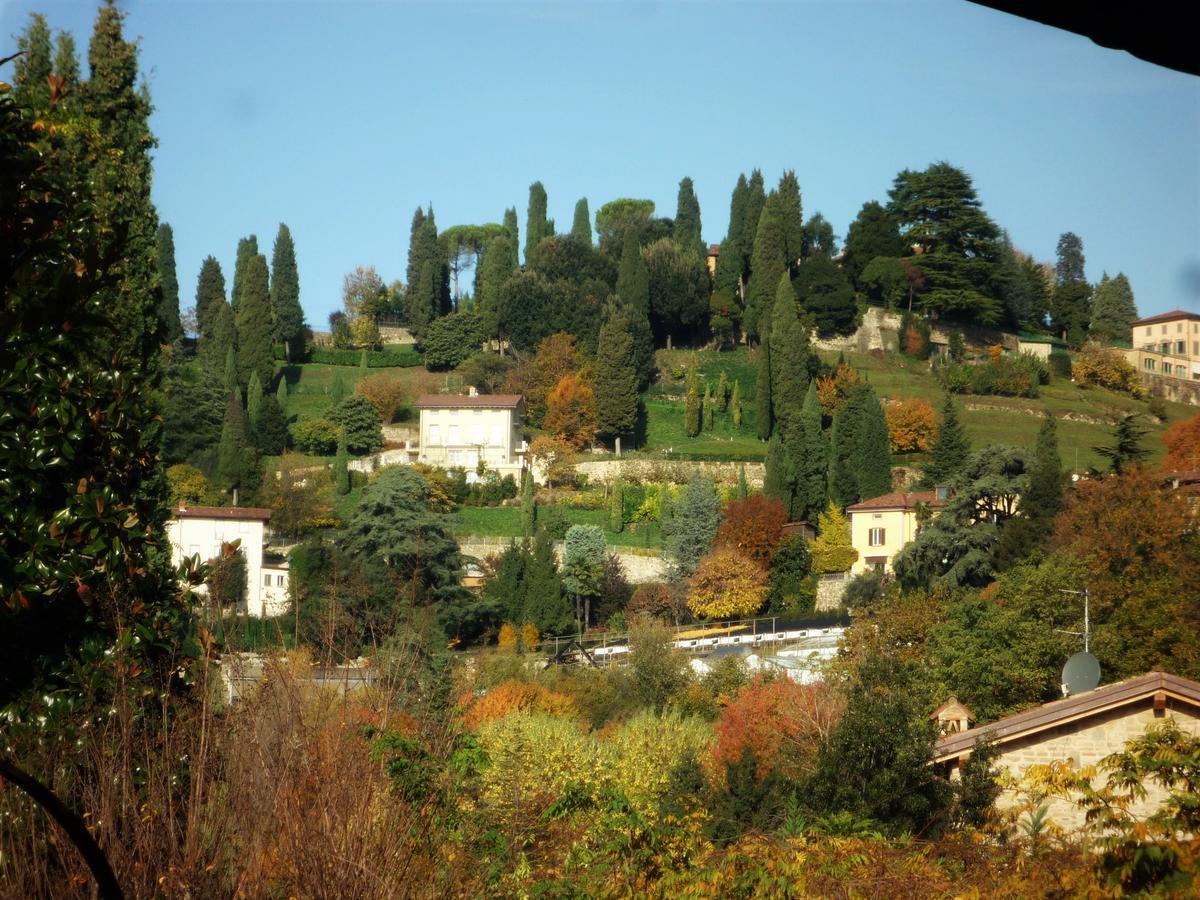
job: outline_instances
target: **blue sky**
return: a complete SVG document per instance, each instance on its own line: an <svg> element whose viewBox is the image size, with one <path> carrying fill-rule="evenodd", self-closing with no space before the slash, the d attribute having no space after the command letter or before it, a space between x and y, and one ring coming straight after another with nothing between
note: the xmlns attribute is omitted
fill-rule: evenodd
<svg viewBox="0 0 1200 900"><path fill-rule="evenodd" d="M1095 46L1089 40L955 0L830 3L647 3L155 2L127 2L126 34L142 38L142 62L156 107L152 125L158 137L153 194L161 217L174 227L183 306L191 305L201 260L215 254L230 282L237 238L253 232L268 255L279 221L287 222L296 241L303 303L311 325L320 328L340 302L342 276L357 265L375 265L386 280L403 277L410 219L417 204L433 203L439 226L494 221L515 204L523 226L530 182L542 180L560 231L569 229L575 200L587 196L593 211L616 196L649 197L663 215L674 215L678 180L688 174L695 180L706 241L719 242L726 231L730 193L739 173L760 167L770 186L787 167L798 172L806 216L821 210L841 237L864 201L885 198L895 173L945 159L971 173L985 209L1022 249L1051 261L1059 233L1070 229L1083 237L1089 279L1125 271L1143 316L1178 307L1200 310L1200 80ZM47 13L52 28L73 30L85 57L95 4L12 0L0 7L0 30L9 48L33 9Z"/></svg>

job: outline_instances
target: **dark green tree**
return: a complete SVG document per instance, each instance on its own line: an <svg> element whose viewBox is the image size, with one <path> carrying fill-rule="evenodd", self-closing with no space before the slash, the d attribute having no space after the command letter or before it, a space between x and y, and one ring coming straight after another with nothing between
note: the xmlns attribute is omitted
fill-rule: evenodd
<svg viewBox="0 0 1200 900"><path fill-rule="evenodd" d="M1106 342L1116 341L1130 342L1132 338L1132 324L1138 317L1133 292L1125 273L1119 273L1111 279L1104 272L1100 284L1096 287L1091 319L1090 334L1094 339Z"/></svg>
<svg viewBox="0 0 1200 900"><path fill-rule="evenodd" d="M681 340L690 337L707 338L711 287L705 260L694 252L683 249L671 238L662 238L643 249L647 269L649 289L649 319L657 341L661 346L670 338Z"/></svg>
<svg viewBox="0 0 1200 900"><path fill-rule="evenodd" d="M232 344L226 348L225 361L222 378L222 387L226 393L235 392L240 395L240 387L237 374L236 353Z"/></svg>
<svg viewBox="0 0 1200 900"><path fill-rule="evenodd" d="M218 451L217 481L220 486L226 489L236 488L240 484L242 472L242 452L246 444L246 436L245 421L240 396L235 392L229 392Z"/></svg>
<svg viewBox="0 0 1200 900"><path fill-rule="evenodd" d="M857 326L857 308L854 292L848 280L836 264L825 253L817 253L808 257L798 268L793 284L794 290L822 336L853 333Z"/></svg>
<svg viewBox="0 0 1200 900"><path fill-rule="evenodd" d="M698 387L695 352L690 359L687 377L685 402L684 423L685 434L689 437L696 437L700 433L702 425L702 412Z"/></svg>
<svg viewBox="0 0 1200 900"><path fill-rule="evenodd" d="M335 490L338 495L344 496L350 492L350 479L348 467L348 450L345 429L339 431L335 458L332 467L332 478Z"/></svg>
<svg viewBox="0 0 1200 900"><path fill-rule="evenodd" d="M707 250L702 238L701 215L699 203L695 193L691 177L685 177L680 181L677 202L677 210L672 235L675 241L681 248L695 252L702 259L706 258Z"/></svg>
<svg viewBox="0 0 1200 900"><path fill-rule="evenodd" d="M343 400L327 413L326 418L342 428L349 452L356 455L370 454L378 450L383 446L380 415L374 406L363 395L353 394Z"/></svg>
<svg viewBox="0 0 1200 900"><path fill-rule="evenodd" d="M270 383L274 368L273 333L269 286L269 276L266 259L260 255L256 255L247 263L241 297L234 310L238 375L241 385L248 385L252 373L257 373L261 383Z"/></svg>
<svg viewBox="0 0 1200 900"><path fill-rule="evenodd" d="M510 271L514 271L520 268L519 251L520 253L519 228L517 212L515 206L505 209L503 220L503 226L507 234L511 256L511 264Z"/></svg>
<svg viewBox="0 0 1200 900"><path fill-rule="evenodd" d="M512 239L506 235L501 235L492 239L488 244L480 264L480 275L476 298L476 312L479 317L481 330L484 337L489 340L495 339L499 333L499 299L503 286L513 274L514 270L512 263L513 254Z"/></svg>
<svg viewBox="0 0 1200 900"><path fill-rule="evenodd" d="M224 278L218 261L210 255L203 261L198 278L195 299L195 310L199 340L201 344L213 338L218 306L226 303Z"/></svg>
<svg viewBox="0 0 1200 900"><path fill-rule="evenodd" d="M592 231L588 200L584 197L578 200L575 207L571 235L574 239L590 246L592 242Z"/></svg>
<svg viewBox="0 0 1200 900"><path fill-rule="evenodd" d="M274 395L269 395L264 398L258 424L254 428L251 437L256 448L263 455L279 455L286 449L288 434L283 411Z"/></svg>
<svg viewBox="0 0 1200 900"><path fill-rule="evenodd" d="M896 175L890 194L889 212L899 220L906 247L919 247L920 255L916 262L925 280L927 290L920 298L926 312L990 325L998 323L1003 318L1003 305L995 289L994 278L999 249L999 230L983 210L970 178L965 172L945 162L937 162L920 172L905 170Z"/></svg>
<svg viewBox="0 0 1200 900"><path fill-rule="evenodd" d="M861 393L861 415L858 422L858 432L856 444L850 458L851 465L855 472L859 492L862 499L869 499L890 492L892 488L890 443L886 419L881 405L873 390L868 385Z"/></svg>
<svg viewBox="0 0 1200 900"><path fill-rule="evenodd" d="M820 212L816 212L804 225L803 230L802 253L806 259L817 256L833 257L837 252L837 240L832 224L828 222Z"/></svg>
<svg viewBox="0 0 1200 900"><path fill-rule="evenodd" d="M412 217L410 228L410 235L406 271L406 283L410 291L417 282L422 264L425 262L427 249L423 239L423 230L425 219L424 210L419 204Z"/></svg>
<svg viewBox="0 0 1200 900"><path fill-rule="evenodd" d="M751 260L744 324L747 334L760 339L769 332L772 320L772 309L781 276L787 273L784 239L776 195L772 194L763 205L755 235Z"/></svg>
<svg viewBox="0 0 1200 900"><path fill-rule="evenodd" d="M860 281L862 273L870 262L878 257L898 258L907 250L901 237L898 221L888 210L876 201L865 203L848 229L841 265L848 278L857 289L865 290Z"/></svg>
<svg viewBox="0 0 1200 900"><path fill-rule="evenodd" d="M75 40L71 33L61 30L56 38L55 53L52 67L54 74L61 79L63 92L67 95L60 99L60 105L70 113L76 112L79 106L78 95L80 88L80 65Z"/></svg>
<svg viewBox="0 0 1200 900"><path fill-rule="evenodd" d="M251 372L247 393L246 417L248 432L253 432L258 426L262 412L264 395L262 384L257 371Z"/></svg>
<svg viewBox="0 0 1200 900"><path fill-rule="evenodd" d="M1121 474L1128 468L1138 465L1149 455L1149 451L1140 444L1146 433L1146 429L1140 426L1137 421L1138 417L1137 413L1130 413L1118 420L1112 432L1113 443L1107 446L1093 447L1095 452L1109 461L1109 471L1117 475Z"/></svg>
<svg viewBox="0 0 1200 900"><path fill-rule="evenodd" d="M254 258L259 255L256 235L252 234L239 240L237 248L233 281L230 301L233 309L236 314L243 292L244 293L249 266Z"/></svg>
<svg viewBox="0 0 1200 900"><path fill-rule="evenodd" d="M527 538L531 538L535 533L537 521L537 505L534 480L530 471L525 469L522 473L521 488L522 534Z"/></svg>
<svg viewBox="0 0 1200 900"><path fill-rule="evenodd" d="M542 635L564 634L573 628L572 606L565 593L555 554L553 537L542 527L533 542L532 550L524 575L524 594L521 621L533 623Z"/></svg>
<svg viewBox="0 0 1200 900"><path fill-rule="evenodd" d="M822 412L816 390L816 381L810 381L800 414L792 419L789 433L785 433L785 440L794 480L794 486L789 512L793 520L815 522L828 505L827 475L829 454L829 446L822 429Z"/></svg>
<svg viewBox="0 0 1200 900"><path fill-rule="evenodd" d="M713 278L714 293L720 291L724 291L737 298L739 311L741 306L741 302L743 269L740 248L734 238L727 238L720 246Z"/></svg>
<svg viewBox="0 0 1200 900"><path fill-rule="evenodd" d="M385 567L395 590L413 604L456 600L462 593L459 584L462 562L458 545L451 535L449 518L429 507L429 485L412 467L389 468L363 489L359 502L338 538L339 548L360 561L380 563Z"/></svg>
<svg viewBox="0 0 1200 900"><path fill-rule="evenodd" d="M527 211L526 230L525 257L527 264L533 252L541 241L553 233L547 229L547 194L541 182L536 180L529 188L529 202Z"/></svg>
<svg viewBox="0 0 1200 900"><path fill-rule="evenodd" d="M176 269L174 241L172 227L166 223L160 223L156 235L156 254L161 294L159 313L160 328L165 339L171 342L179 340L182 336L179 300L179 287Z"/></svg>
<svg viewBox="0 0 1200 900"><path fill-rule="evenodd" d="M454 312L436 319L427 327L421 341L421 347L424 353L426 369L433 370L456 368L472 356L480 352L484 338L481 317L471 312Z"/></svg>
<svg viewBox="0 0 1200 900"><path fill-rule="evenodd" d="M1056 248L1055 285L1050 298L1050 312L1051 324L1054 331L1072 346L1079 347L1084 342L1091 319L1091 288L1084 271L1085 261L1082 240L1075 233L1067 232L1061 235Z"/></svg>
<svg viewBox="0 0 1200 900"><path fill-rule="evenodd" d="M664 524L664 548L672 563L672 571L679 578L689 578L711 549L720 519L720 499L712 481L698 473L691 478L678 505L670 519L669 526Z"/></svg>
<svg viewBox="0 0 1200 900"><path fill-rule="evenodd" d="M790 510L795 490L796 477L791 458L781 433L776 433L769 439L765 464L763 491L765 496L777 500Z"/></svg>
<svg viewBox="0 0 1200 900"><path fill-rule="evenodd" d="M270 297L275 329L274 338L283 344L288 362L303 358L304 316L300 301L300 288L293 239L286 224L280 223L272 253L270 285Z"/></svg>
<svg viewBox="0 0 1200 900"><path fill-rule="evenodd" d="M638 243L638 236L634 230L626 230L624 238L624 243L618 273L616 292L623 304L648 315L650 310L649 277L645 261Z"/></svg>
<svg viewBox="0 0 1200 900"><path fill-rule="evenodd" d="M702 426L704 431L713 431L714 423L715 400L710 390L710 386L706 382L705 391L702 400L701 408Z"/></svg>
<svg viewBox="0 0 1200 900"><path fill-rule="evenodd" d="M745 189L742 213L737 236L739 246L743 255L743 269L749 278L761 216L767 198L764 181L761 171L756 168L752 172ZM749 297L744 296L744 305L749 306Z"/></svg>
<svg viewBox="0 0 1200 900"><path fill-rule="evenodd" d="M409 264L413 267L407 292L405 313L408 323L419 336L430 322L450 310L449 270L444 248L438 238L438 232L433 208L429 207L418 223L414 216L415 233L410 245Z"/></svg>
<svg viewBox="0 0 1200 900"><path fill-rule="evenodd" d="M637 421L638 405L638 376L634 350L634 340L629 328L628 313L621 305L610 305L606 320L600 331L593 377L593 387L596 403L598 434L610 438L633 432Z"/></svg>
<svg viewBox="0 0 1200 900"><path fill-rule="evenodd" d="M781 177L776 192L777 209L784 246L784 254L789 271L793 268L804 254L804 228L801 193L799 183L794 170L786 170Z"/></svg>
<svg viewBox="0 0 1200 900"><path fill-rule="evenodd" d="M770 328L770 376L772 409L775 423L786 431L792 418L799 416L809 382L809 346L808 337L799 321L793 288L786 272L782 272L778 278Z"/></svg>
<svg viewBox="0 0 1200 900"><path fill-rule="evenodd" d="M757 435L759 439L765 441L769 439L774 429L771 369L771 353L769 335L764 335L759 348L755 388L755 400Z"/></svg>
<svg viewBox="0 0 1200 900"><path fill-rule="evenodd" d="M1056 421L1053 415L1047 414L1039 431L1030 470L1028 490L1021 498L1018 516L1008 523L1002 534L997 553L997 564L1000 569L1007 569L1025 560L1045 545L1051 531L1054 519L1063 507L1063 475L1057 437Z"/></svg>
<svg viewBox="0 0 1200 900"><path fill-rule="evenodd" d="M832 426L828 485L830 497L838 506L845 507L864 498L859 482L857 465L854 458L864 430L863 422L867 403L874 401L874 393L863 383L852 388L846 400L834 416Z"/></svg>
<svg viewBox="0 0 1200 900"><path fill-rule="evenodd" d="M52 73L52 55L51 32L44 14L31 12L29 24L17 40L17 49L20 54L14 61L14 83L13 98L17 104L40 113L48 112L50 105L50 94L47 79Z"/></svg>
<svg viewBox="0 0 1200 900"><path fill-rule="evenodd" d="M950 484L961 472L969 455L970 447L965 431L959 420L957 405L948 393L943 400L940 423L937 437L932 445L929 456L922 471L922 484L927 487Z"/></svg>

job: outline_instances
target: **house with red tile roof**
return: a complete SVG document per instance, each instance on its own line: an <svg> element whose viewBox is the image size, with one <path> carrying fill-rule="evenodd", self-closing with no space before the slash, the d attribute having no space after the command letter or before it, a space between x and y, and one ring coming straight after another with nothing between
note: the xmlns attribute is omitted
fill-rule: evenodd
<svg viewBox="0 0 1200 900"><path fill-rule="evenodd" d="M852 504L846 510L850 522L851 542L859 555L851 570L851 575L870 571L891 573L894 558L919 532L945 504L949 496L944 487L932 491L893 492Z"/></svg>

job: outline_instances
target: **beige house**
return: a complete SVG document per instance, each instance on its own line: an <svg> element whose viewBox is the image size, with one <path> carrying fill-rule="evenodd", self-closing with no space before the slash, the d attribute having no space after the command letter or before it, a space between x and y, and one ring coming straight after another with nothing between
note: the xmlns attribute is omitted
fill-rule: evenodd
<svg viewBox="0 0 1200 900"><path fill-rule="evenodd" d="M1080 767L1094 765L1109 755L1123 750L1127 742L1142 735L1148 726L1171 718L1185 732L1200 737L1200 682L1160 672L1152 672L1020 712L990 724L962 730L949 730L936 744L934 762L948 767L952 779L981 736L993 742L999 752L995 765L1019 780L1029 766L1061 761ZM1048 817L1063 828L1080 828L1083 824L1083 812L1062 798L1048 801ZM1148 795L1140 809L1147 812L1157 807L1164 795L1155 784L1146 784ZM1019 797L1007 790L997 802L1000 807L1017 804Z"/></svg>
<svg viewBox="0 0 1200 900"><path fill-rule="evenodd" d="M527 465L528 446L522 437L520 426L524 407L522 396L514 394L479 395L472 387L468 395L423 395L415 402L420 414L418 462L445 468L462 467L472 475L481 461L489 468L502 476L511 474L518 479Z"/></svg>
<svg viewBox="0 0 1200 900"><path fill-rule="evenodd" d="M167 524L167 531L171 545L173 565L179 565L185 557L199 556L202 562L218 557L224 544L239 541L247 566L247 588L244 613L256 617L270 617L285 613L288 603L288 574L286 561L277 559L264 560L266 528L272 514L271 509L232 507L181 507L173 510Z"/></svg>
<svg viewBox="0 0 1200 900"><path fill-rule="evenodd" d="M850 570L852 576L873 570L885 573L891 573L893 559L917 534L922 527L925 514L933 515L944 506L947 498L944 487L934 491L914 492L892 492L848 506L852 546L858 551L858 558Z"/></svg>
<svg viewBox="0 0 1200 900"><path fill-rule="evenodd" d="M1200 315L1180 309L1134 321L1132 328L1132 349L1124 351L1128 360L1138 371L1170 377L1200 381Z"/></svg>

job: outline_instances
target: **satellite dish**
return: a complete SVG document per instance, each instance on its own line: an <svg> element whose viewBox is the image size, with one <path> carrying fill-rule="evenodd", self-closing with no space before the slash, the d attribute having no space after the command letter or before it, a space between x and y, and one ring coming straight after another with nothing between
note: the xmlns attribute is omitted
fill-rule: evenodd
<svg viewBox="0 0 1200 900"><path fill-rule="evenodd" d="M1099 683L1101 673L1099 661L1090 652L1080 652L1073 655L1064 666L1062 674L1062 689L1064 697L1067 697L1093 690Z"/></svg>

